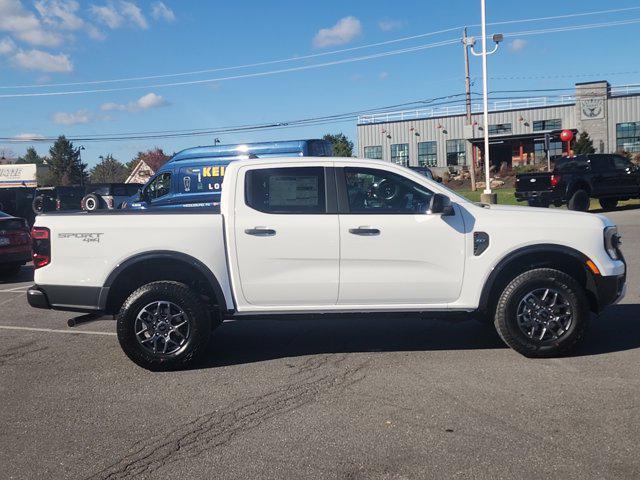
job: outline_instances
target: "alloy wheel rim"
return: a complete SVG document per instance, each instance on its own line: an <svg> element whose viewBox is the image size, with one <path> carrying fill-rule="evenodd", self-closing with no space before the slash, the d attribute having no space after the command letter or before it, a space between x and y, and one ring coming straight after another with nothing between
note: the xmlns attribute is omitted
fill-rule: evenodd
<svg viewBox="0 0 640 480"><path fill-rule="evenodd" d="M136 338L139 344L147 351L154 354L175 354L185 347L191 333L189 316L175 303L168 301L155 301L143 307L136 317L134 328Z"/></svg>
<svg viewBox="0 0 640 480"><path fill-rule="evenodd" d="M521 332L531 339L540 342L545 342L557 340L567 333L573 321L573 309L570 303L561 292L552 288L538 288L526 294L518 304L517 313L517 322Z"/></svg>

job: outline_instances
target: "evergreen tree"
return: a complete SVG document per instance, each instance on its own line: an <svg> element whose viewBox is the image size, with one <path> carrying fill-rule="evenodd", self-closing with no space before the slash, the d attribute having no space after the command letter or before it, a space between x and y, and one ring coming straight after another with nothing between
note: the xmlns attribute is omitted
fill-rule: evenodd
<svg viewBox="0 0 640 480"><path fill-rule="evenodd" d="M332 142L334 152L333 153L335 157L352 157L354 144L342 132L337 134L328 134L324 135L323 139Z"/></svg>
<svg viewBox="0 0 640 480"><path fill-rule="evenodd" d="M572 149L575 155L586 154L591 154L595 153L595 149L593 145L593 141L590 139L589 135L585 130L578 136L580 137L576 140Z"/></svg>
<svg viewBox="0 0 640 480"><path fill-rule="evenodd" d="M63 185L76 185L86 183L86 175L85 170L87 165L82 163L80 159L80 149L74 148L73 144L62 134L56 141L49 151L50 160L49 162L50 166L51 182L54 186Z"/></svg>
<svg viewBox="0 0 640 480"><path fill-rule="evenodd" d="M91 169L89 177L92 184L103 183L122 183L126 180L128 173L126 166L113 157L114 156L110 154L102 158L101 162L96 165Z"/></svg>
<svg viewBox="0 0 640 480"><path fill-rule="evenodd" d="M39 156L37 152L34 147L29 147L27 150L25 155L17 158L16 164L29 164L44 165L44 158Z"/></svg>

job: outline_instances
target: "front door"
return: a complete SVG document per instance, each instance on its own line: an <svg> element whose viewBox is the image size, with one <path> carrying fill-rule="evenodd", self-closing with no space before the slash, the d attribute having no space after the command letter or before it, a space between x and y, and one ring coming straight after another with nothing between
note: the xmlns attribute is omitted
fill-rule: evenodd
<svg viewBox="0 0 640 480"><path fill-rule="evenodd" d="M293 167L271 168L248 167L239 171L238 182L244 182L245 197L236 199L235 223L234 227L241 292L247 303L257 306L323 306L336 304L338 293L339 259L339 239L338 216L334 208L328 207L328 203L335 205L333 170L320 167ZM333 183L327 188L325 176Z"/></svg>
<svg viewBox="0 0 640 480"><path fill-rule="evenodd" d="M459 210L452 217L426 213L433 193L427 187L401 175L380 169L346 167L338 172L339 192L343 192L341 203L348 203L348 213L340 213L340 242L341 248L339 305L407 305L442 306L459 298L465 260L465 244L464 223Z"/></svg>

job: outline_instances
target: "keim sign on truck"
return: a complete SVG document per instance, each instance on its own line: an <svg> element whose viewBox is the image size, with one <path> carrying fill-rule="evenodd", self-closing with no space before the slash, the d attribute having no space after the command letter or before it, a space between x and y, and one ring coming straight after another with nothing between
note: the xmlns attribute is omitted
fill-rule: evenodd
<svg viewBox="0 0 640 480"><path fill-rule="evenodd" d="M12 164L10 165L0 165L0 188L13 187L36 187L37 183L36 178L37 168L36 164L26 164L16 165Z"/></svg>

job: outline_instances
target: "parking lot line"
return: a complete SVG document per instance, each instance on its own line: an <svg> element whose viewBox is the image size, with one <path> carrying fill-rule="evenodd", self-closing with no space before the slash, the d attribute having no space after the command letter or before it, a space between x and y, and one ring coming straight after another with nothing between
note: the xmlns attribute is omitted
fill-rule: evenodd
<svg viewBox="0 0 640 480"><path fill-rule="evenodd" d="M115 336L118 335L114 332L102 332L92 331L70 330L55 329L41 328L30 327L12 326L4 326L0 325L0 329L5 330L29 331L38 332L52 333L75 334L98 335L107 336Z"/></svg>
<svg viewBox="0 0 640 480"><path fill-rule="evenodd" d="M12 289L8 289L0 290L0 293L27 293L27 290L24 288L26 287L16 287Z"/></svg>

